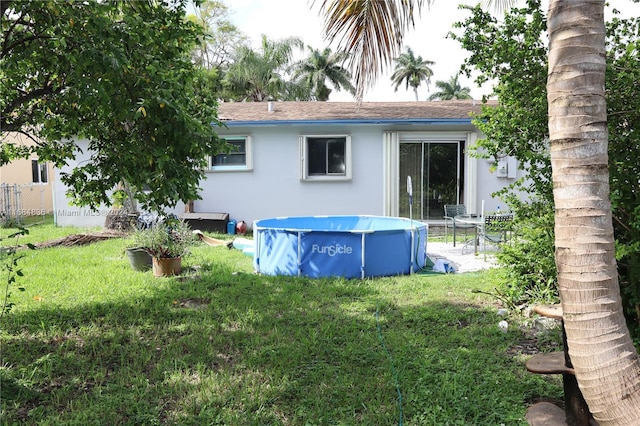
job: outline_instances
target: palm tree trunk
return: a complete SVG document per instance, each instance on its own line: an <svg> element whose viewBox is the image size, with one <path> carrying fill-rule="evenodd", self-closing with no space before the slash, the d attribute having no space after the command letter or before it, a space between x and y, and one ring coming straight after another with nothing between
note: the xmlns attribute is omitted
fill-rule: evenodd
<svg viewBox="0 0 640 426"><path fill-rule="evenodd" d="M548 29L550 42L548 84L549 124L555 205L556 264L569 352L580 388L595 419L602 425L638 424L640 417L640 364L623 316L615 257L615 246L611 214L607 150L606 104L604 88L605 52L604 0L549 0Z"/></svg>
<svg viewBox="0 0 640 426"><path fill-rule="evenodd" d="M416 102L419 101L418 93L418 89L416 88L414 88L415 100Z"/></svg>

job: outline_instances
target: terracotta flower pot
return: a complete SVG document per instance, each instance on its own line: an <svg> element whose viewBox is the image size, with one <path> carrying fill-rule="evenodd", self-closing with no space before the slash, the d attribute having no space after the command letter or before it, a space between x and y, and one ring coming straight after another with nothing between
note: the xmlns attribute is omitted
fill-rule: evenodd
<svg viewBox="0 0 640 426"><path fill-rule="evenodd" d="M171 258L159 258L153 257L153 275L157 277L168 277L181 274L181 257Z"/></svg>

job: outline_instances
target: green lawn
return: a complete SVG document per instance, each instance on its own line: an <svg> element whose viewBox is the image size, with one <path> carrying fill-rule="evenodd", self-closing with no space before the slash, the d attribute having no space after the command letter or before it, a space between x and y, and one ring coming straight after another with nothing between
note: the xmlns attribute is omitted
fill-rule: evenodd
<svg viewBox="0 0 640 426"><path fill-rule="evenodd" d="M558 336L532 341L512 317L508 333L499 330L496 299L472 290L493 291L495 272L445 275L418 275L367 280L307 279L253 275L250 258L235 250L199 245L185 261L186 267L199 267L176 278L154 278L151 272L135 272L128 266L122 238L79 247L59 247L25 252L20 264L25 275L17 281L26 291L11 288L14 309L0 320L2 424L88 425L523 425L526 408L533 400L562 397L561 380L527 373L523 364L527 358L519 349L524 341L550 351ZM62 231L45 224L30 228L29 242L59 237Z"/></svg>

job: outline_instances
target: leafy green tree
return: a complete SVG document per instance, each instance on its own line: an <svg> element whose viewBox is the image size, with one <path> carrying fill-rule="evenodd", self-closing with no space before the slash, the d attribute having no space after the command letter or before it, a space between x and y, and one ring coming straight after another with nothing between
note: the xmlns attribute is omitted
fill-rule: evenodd
<svg viewBox="0 0 640 426"><path fill-rule="evenodd" d="M227 90L226 98L238 101L244 101L263 102L271 100L290 100L300 94L299 88L293 87L287 80L285 74L292 61L294 49L303 49L304 45L301 39L292 37L276 41L268 39L264 34L261 40L261 44L258 50L243 45L235 52L234 60L228 68L224 79L224 83Z"/></svg>
<svg viewBox="0 0 640 426"><path fill-rule="evenodd" d="M634 17L620 18L616 15L608 25L606 97L608 110L607 121L609 132L609 147L608 151L613 222L616 239L616 254L623 300L626 308L625 313L636 332L635 336L640 336L640 179L640 165L636 153L640 152L640 135L637 131L640 126L640 95L636 89L640 83L640 59L638 55L640 48L640 18Z"/></svg>
<svg viewBox="0 0 640 426"><path fill-rule="evenodd" d="M511 10L498 19L480 7L463 7L472 13L464 22L453 25L457 28L465 28L462 36L451 32L450 36L471 53L461 68L468 77L475 70L478 84L495 81L494 92L500 100L498 107L483 108L483 112L473 123L488 137L478 141L476 154L498 159L506 155L514 157L529 178L520 180L496 194L507 201L514 212L522 238L513 247L507 247L498 255L506 275L506 292L515 304L558 301L558 297L554 251L552 174L548 144L547 103L546 98L547 50L542 37L546 28L546 20L538 1L529 1L527 7ZM528 193L527 200L522 200L519 193Z"/></svg>
<svg viewBox="0 0 640 426"><path fill-rule="evenodd" d="M447 81L437 80L435 83L436 88L440 90L428 96L428 100L434 100L438 99L441 100L464 99L472 99L469 87L461 87L459 81L459 75L454 75Z"/></svg>
<svg viewBox="0 0 640 426"><path fill-rule="evenodd" d="M421 56L415 56L413 50L408 47L406 51L393 60L396 62L395 70L391 77L395 92L401 84L405 83L405 90L412 86L415 96L415 100L419 101L418 92L418 88L422 83L426 83L428 91L430 80L434 73L429 66L436 63L428 60L423 60Z"/></svg>
<svg viewBox="0 0 640 426"><path fill-rule="evenodd" d="M144 207L158 210L182 200L198 198L198 183L204 176L207 156L218 149L220 143L213 126L218 124L215 99L209 95L210 77L194 67L189 54L203 34L200 28L184 19L187 0L168 2L134 2L89 0L81 1L2 1L2 41L0 53L0 125L3 132L23 132L39 141L34 149L41 158L61 166L78 155L77 138L87 139L91 159L61 177L76 203L96 207L101 203L112 205L111 191L123 181L136 188L148 187L149 191L136 191L136 196ZM26 155L27 149L2 143L3 162L19 154Z"/></svg>
<svg viewBox="0 0 640 426"><path fill-rule="evenodd" d="M327 81L338 91L345 89L351 94L355 94L355 89L351 81L351 76L348 70L342 66L349 55L345 52L334 52L329 48L325 48L323 51L307 46L309 53L308 57L293 64L290 68L292 79L298 84L303 87L307 87L311 93L311 99L321 101L327 101L332 90L327 85Z"/></svg>
<svg viewBox="0 0 640 426"><path fill-rule="evenodd" d="M529 2L528 7L507 13L501 23L480 8L469 9L473 15L455 27L464 28L464 35L451 34L471 55L462 67L468 72L479 71L478 81L493 80L497 82L495 90L501 100L497 108L486 108L474 123L488 136L478 144L491 155L499 156L506 152L518 159L527 172L528 179L517 183L516 189L529 193L529 199L524 202L510 189L500 192L500 196L508 199L520 222L521 234L527 236L520 243L505 249L500 256L501 263L508 274L508 291L515 303L548 301L558 296L554 259L553 204L550 157L548 151L547 111L545 82L547 49L542 40L546 24L539 2ZM640 151L640 136L632 129L639 125L640 97L632 88L640 78L640 61L633 52L637 51L640 27L636 18L614 18L608 24L607 55L608 59L606 87L609 133L609 162L612 205L621 291L628 323L636 336L639 330L640 278L636 272L640 261L640 215L639 204L640 182L633 178L640 172L634 153Z"/></svg>
<svg viewBox="0 0 640 426"><path fill-rule="evenodd" d="M194 62L199 66L209 69L219 69L229 65L232 59L233 52L241 46L246 46L248 41L247 37L232 23L229 14L229 8L223 1L215 0L206 0L195 8L195 13L187 16L187 18L203 28L204 36L193 51Z"/></svg>
<svg viewBox="0 0 640 426"><path fill-rule="evenodd" d="M640 366L640 360L626 325L621 302L613 225L608 154L607 102L605 89L607 64L606 33L604 18L605 1L589 0L575 1L549 0L547 31L549 39L547 94L549 125L549 136L554 194L556 263L568 348L581 391L599 425L634 424L640 417Z"/></svg>

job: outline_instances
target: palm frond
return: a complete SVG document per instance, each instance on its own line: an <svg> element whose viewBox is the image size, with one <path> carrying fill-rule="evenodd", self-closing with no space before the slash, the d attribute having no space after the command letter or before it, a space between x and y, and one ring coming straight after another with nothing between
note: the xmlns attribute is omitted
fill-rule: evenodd
<svg viewBox="0 0 640 426"><path fill-rule="evenodd" d="M413 27L415 23L414 19L415 13L420 11L424 3L430 4L431 0L318 0L325 24L323 30L329 43L338 40L340 49L351 53L349 65L352 69L357 90L356 97L362 99L365 89L371 87L379 75L392 61L402 46L404 35L409 27Z"/></svg>

